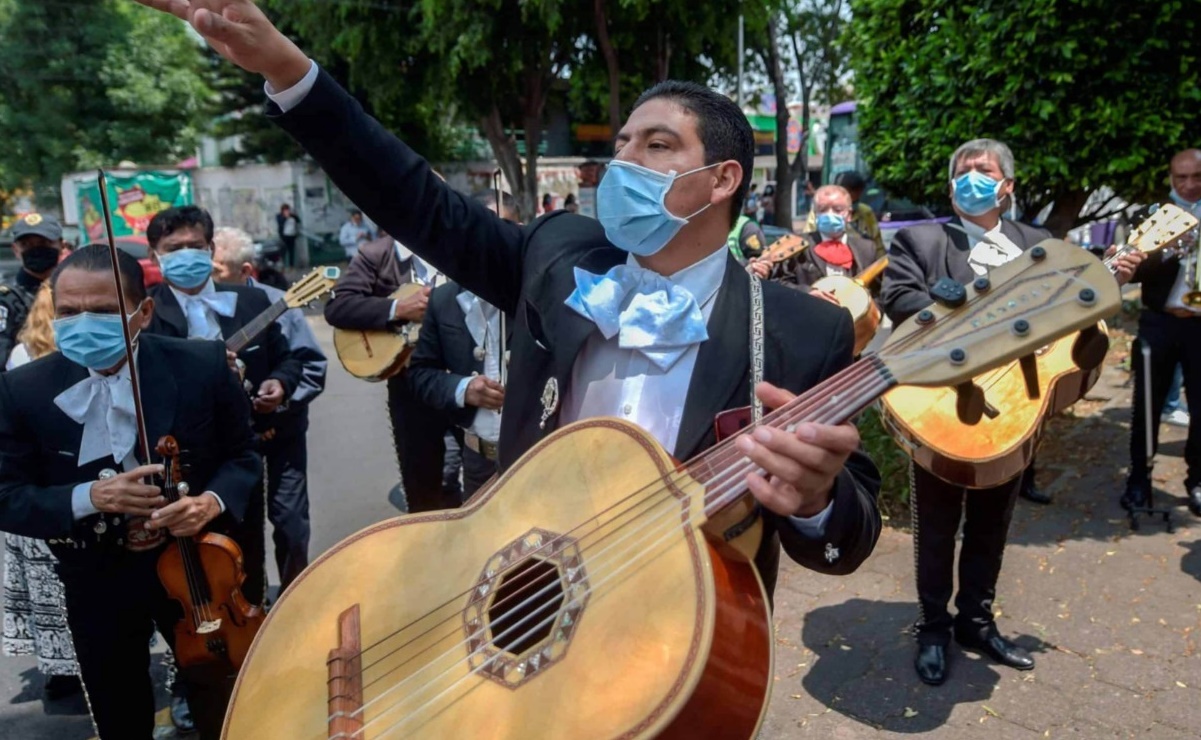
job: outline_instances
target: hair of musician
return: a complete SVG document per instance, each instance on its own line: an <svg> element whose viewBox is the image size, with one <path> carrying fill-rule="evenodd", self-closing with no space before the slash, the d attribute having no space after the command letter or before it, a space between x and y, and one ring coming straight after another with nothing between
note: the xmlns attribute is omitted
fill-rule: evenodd
<svg viewBox="0 0 1201 740"><path fill-rule="evenodd" d="M102 272L111 274L112 262L108 244L93 243L74 251L56 267L50 278L51 291L55 290L60 275L67 270L75 269L87 272ZM142 269L137 258L118 248L117 253L117 264L126 298L131 307L144 301L147 295Z"/></svg>
<svg viewBox="0 0 1201 740"><path fill-rule="evenodd" d="M159 212L151 219L146 231L146 237L151 249L156 249L159 242L165 237L183 228L202 227L206 243L211 243L213 239L214 227L212 217L206 210L194 205L181 206L169 208Z"/></svg>
<svg viewBox="0 0 1201 740"><path fill-rule="evenodd" d="M245 263L255 264L256 255L253 239L247 232L239 228L231 227L221 227L215 230L213 238L214 250L214 260L234 269L240 268Z"/></svg>
<svg viewBox="0 0 1201 740"><path fill-rule="evenodd" d="M1015 176L1015 170L1014 157L1009 147L1005 143L992 139L983 138L969 141L961 145L950 158L949 169L949 181L954 181L956 168L961 159L973 157L983 154L991 155L996 159L1004 177L1012 180Z"/></svg>
<svg viewBox="0 0 1201 740"><path fill-rule="evenodd" d="M501 203L499 210L499 215L503 218L510 220L517 220L518 216L518 212L516 199L507 191L500 191ZM476 193L471 197L486 208L492 208L496 206L497 198L495 189L488 189Z"/></svg>
<svg viewBox="0 0 1201 740"><path fill-rule="evenodd" d="M747 118L734 101L709 88L694 82L667 80L655 85L641 94L633 106L635 110L648 101L663 98L675 103L691 113L697 119L697 132L703 146L706 166L729 160L737 161L742 167L742 179L731 200L730 207L731 222L737 219L741 212L753 170L754 158L754 133Z"/></svg>
<svg viewBox="0 0 1201 740"><path fill-rule="evenodd" d="M863 190L866 186L866 180L861 174L853 170L849 170L839 173L834 180L834 184L843 187L848 191L857 190Z"/></svg>

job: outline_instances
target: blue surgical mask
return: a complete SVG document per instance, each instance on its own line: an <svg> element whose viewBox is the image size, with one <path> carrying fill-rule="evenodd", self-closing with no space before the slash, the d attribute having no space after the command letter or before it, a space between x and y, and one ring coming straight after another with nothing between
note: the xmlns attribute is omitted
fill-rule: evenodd
<svg viewBox="0 0 1201 740"><path fill-rule="evenodd" d="M53 325L56 344L60 352L72 362L98 372L110 369L117 365L125 356L124 334L120 315L85 312L70 317L55 319ZM130 314L130 320L139 311L140 307Z"/></svg>
<svg viewBox="0 0 1201 740"><path fill-rule="evenodd" d="M679 217L669 212L665 204L666 196L677 179L714 167L719 163L694 169L678 175L674 172L662 173L628 162L613 160L609 164L596 194L598 217L610 242L620 248L637 256L650 256L658 252L670 242L685 224L712 205L708 204L687 217Z"/></svg>
<svg viewBox="0 0 1201 740"><path fill-rule="evenodd" d="M1175 204L1188 211L1193 212L1201 205L1201 201L1194 202L1190 202L1186 200L1173 188L1170 193L1170 198Z"/></svg>
<svg viewBox="0 0 1201 740"><path fill-rule="evenodd" d="M164 278L177 287L187 290L195 289L205 284L213 270L212 253L206 249L185 248L166 253L158 253L158 259Z"/></svg>
<svg viewBox="0 0 1201 740"><path fill-rule="evenodd" d="M999 206L998 192L1002 181L998 181L980 172L974 170L968 172L953 180L954 201L959 210L970 216L981 216Z"/></svg>
<svg viewBox="0 0 1201 740"><path fill-rule="evenodd" d="M822 213L818 215L816 223L818 230L823 238L827 239L839 237L845 232L846 226L845 218L842 215L834 213Z"/></svg>

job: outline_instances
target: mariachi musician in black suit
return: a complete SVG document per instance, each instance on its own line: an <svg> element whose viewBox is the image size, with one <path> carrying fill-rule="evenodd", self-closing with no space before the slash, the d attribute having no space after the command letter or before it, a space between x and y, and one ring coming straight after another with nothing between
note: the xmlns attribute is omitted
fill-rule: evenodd
<svg viewBox="0 0 1201 740"><path fill-rule="evenodd" d="M1032 485L1033 463L1015 480L991 488L971 491L948 483L910 462L910 473L917 586L920 609L915 669L921 681L936 686L946 681L946 650L952 634L961 645L985 653L998 662L1025 671L1035 666L1031 655L999 634L993 617L992 605L1015 501L1023 485ZM897 324L935 302L930 290L944 277L966 285L1051 236L1043 230L1002 217L1014 190L1014 156L1006 144L989 138L965 142L951 157L949 172L950 189L956 217L944 224L928 224L901 229L892 239L881 294L882 309ZM953 619L947 609L953 589L955 539L963 521L963 540L959 557L959 590L955 600L957 614ZM1125 279L1132 269L1124 261Z"/></svg>
<svg viewBox="0 0 1201 740"><path fill-rule="evenodd" d="M59 351L0 376L0 530L47 540L58 561L75 653L100 737L150 739L154 723L154 699L148 668L150 639L156 627L170 642L181 613L177 602L168 600L155 568L167 540L164 533L187 537L206 529L230 530L243 516L262 473L249 422L250 406L228 364L222 346L145 334L155 303L146 296L141 268L134 257L118 252L132 331L137 332L135 354L150 445L163 435L173 435L185 452L186 480L195 494L167 506L159 488L143 484L141 478L162 467L148 465L136 443L134 403L108 249L94 244L70 255L53 274L56 339ZM192 684L192 706L204 738L219 734L227 694L212 686Z"/></svg>
<svg viewBox="0 0 1201 740"><path fill-rule="evenodd" d="M643 95L617 138L617 153L598 189L599 221L560 210L523 227L504 220L442 183L423 159L366 114L355 100L273 26L252 2L223 0L191 14L194 26L231 60L266 76L274 120L300 142L344 193L401 242L481 298L514 318L509 374L514 380L506 394L499 445L500 468L506 469L534 444L570 421L597 416L619 416L638 424L683 461L715 444L714 415L751 401L751 278L726 250L725 239L742 205L753 160L753 135L745 116L727 97L691 83L663 82ZM870 554L879 533L878 472L860 449L854 425L802 424L793 432L765 427L738 440L736 447L766 472L745 479L767 529L758 565L770 588L774 582L780 548L806 567L829 573L850 573ZM756 389L765 406L776 407L851 363L853 332L847 313L803 293L763 283L764 385ZM148 4L188 17L185 4L146 0ZM807 332L795 332L795 317L805 316Z"/></svg>
<svg viewBox="0 0 1201 740"><path fill-rule="evenodd" d="M214 223L207 211L192 205L163 210L154 216L146 230L152 258L160 265L165 281L149 289L157 307L147 331L154 334L185 339L227 340L269 308L272 302L262 290L251 286L219 284L212 279ZM273 321L261 335L237 353L246 389L253 394L253 426L263 440L271 437L276 413L294 392L304 373L300 360L290 348L278 324ZM249 508L241 540L247 577L242 589L251 604L263 604L266 590L266 558L264 489L260 485Z"/></svg>

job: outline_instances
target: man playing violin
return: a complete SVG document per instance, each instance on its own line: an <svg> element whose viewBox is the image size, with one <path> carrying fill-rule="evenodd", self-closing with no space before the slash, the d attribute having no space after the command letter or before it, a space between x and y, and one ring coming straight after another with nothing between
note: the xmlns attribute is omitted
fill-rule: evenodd
<svg viewBox="0 0 1201 740"><path fill-rule="evenodd" d="M46 539L58 559L76 655L98 733L103 738L151 738L154 724L154 696L148 669L150 638L156 628L171 642L181 612L177 602L168 599L155 569L169 537L190 537L212 527L229 527L241 519L262 472L250 428L250 406L218 343L185 341L146 334L156 304L145 292L142 270L133 256L117 252L140 382L145 425L152 445L161 435L174 435L185 451L191 495L168 505L160 487L145 482L164 467L146 458L137 443L137 418L110 255L104 246L92 245L70 255L50 277L54 298L56 352L0 376L0 530ZM218 737L227 695L221 686L192 684L192 705L203 737Z"/></svg>
<svg viewBox="0 0 1201 740"><path fill-rule="evenodd" d="M522 381L506 389L498 454L502 471L543 438L573 420L614 415L639 425L683 461L715 444L714 415L750 404L753 392L767 407L777 407L851 363L854 334L849 314L819 299L769 283L762 285L764 383L752 389L751 317L761 314L752 304L752 279L730 254L725 241L742 206L753 161L754 136L743 112L727 97L692 83L664 82L643 94L616 138L616 153L598 190L598 221L560 210L523 227L506 221L442 183L422 158L389 133L247 0L139 0L188 20L225 57L265 77L273 118L306 148L342 191L393 236L477 296L515 318L509 373ZM766 530L757 561L770 590L774 583L781 542L791 558L816 571L850 573L870 554L879 532L878 472L861 450L855 426L802 423L792 431L764 427L737 439L737 448L763 471L744 478ZM805 316L807 332L794 331L797 316Z"/></svg>

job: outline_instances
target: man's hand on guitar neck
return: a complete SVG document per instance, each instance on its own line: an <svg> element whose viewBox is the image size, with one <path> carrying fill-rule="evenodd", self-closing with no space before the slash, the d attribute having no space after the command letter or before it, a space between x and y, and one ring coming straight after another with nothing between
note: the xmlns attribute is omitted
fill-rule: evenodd
<svg viewBox="0 0 1201 740"><path fill-rule="evenodd" d="M772 268L772 264L769 260L761 258L754 258L748 264L748 269L759 278L764 280L768 279Z"/></svg>
<svg viewBox="0 0 1201 740"><path fill-rule="evenodd" d="M393 320L398 321L419 323L423 320L432 288L427 286L417 293L403 299L396 300L393 316Z"/></svg>
<svg viewBox="0 0 1201 740"><path fill-rule="evenodd" d="M762 427L752 433L739 436L735 443L740 451L764 470L767 475L747 474L747 485L752 495L766 508L782 516L812 517L822 512L830 503L835 480L851 454L858 448L860 440L857 429L851 423L835 426L802 422L792 434L782 429ZM766 408L779 408L796 397L791 393L766 383L756 386L756 394Z"/></svg>
<svg viewBox="0 0 1201 740"><path fill-rule="evenodd" d="M263 75L274 90L283 91L298 83L309 71L311 62L302 51L276 28L252 0L135 0L140 4L171 14L190 23L197 32L223 57L250 72Z"/></svg>
<svg viewBox="0 0 1201 740"><path fill-rule="evenodd" d="M1119 285L1124 285L1130 281L1138 267L1146 257L1145 253L1136 249L1124 254L1114 262L1114 270L1115 276ZM1117 246L1113 245L1106 252L1106 257L1112 256L1117 250Z"/></svg>

